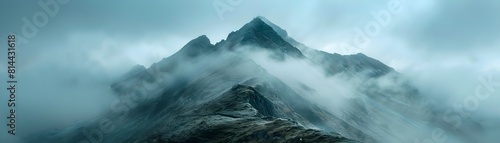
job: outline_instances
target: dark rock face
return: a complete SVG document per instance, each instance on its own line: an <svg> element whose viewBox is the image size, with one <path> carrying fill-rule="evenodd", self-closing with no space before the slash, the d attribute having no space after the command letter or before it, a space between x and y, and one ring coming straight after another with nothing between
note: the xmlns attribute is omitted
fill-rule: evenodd
<svg viewBox="0 0 500 143"><path fill-rule="evenodd" d="M264 48L272 51L277 59L282 59L286 57L284 56L298 57L300 58L305 56L298 49L287 42L280 37L273 29L260 18L255 18L250 22L243 26L240 30L230 33L227 38L226 41L218 44L215 46L226 48L230 50L237 50L234 48L238 48L245 45L250 46L254 46L260 48Z"/></svg>

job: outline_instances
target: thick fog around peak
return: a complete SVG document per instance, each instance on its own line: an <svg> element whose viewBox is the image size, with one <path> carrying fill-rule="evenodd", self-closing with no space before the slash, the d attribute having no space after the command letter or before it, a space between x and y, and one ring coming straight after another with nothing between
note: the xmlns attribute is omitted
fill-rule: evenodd
<svg viewBox="0 0 500 143"><path fill-rule="evenodd" d="M343 99L357 97L355 87L351 87L351 85L340 78L327 77L325 71L319 67L315 66L310 62L304 59L300 59L289 57L283 61L279 61L269 58L270 53L264 50L259 51L244 52L257 64L266 70L271 75L275 76L295 89L303 89L295 91L305 96L309 96L317 101L325 102L324 105L329 105L341 107L345 103ZM331 108L333 109L340 110L337 108Z"/></svg>
<svg viewBox="0 0 500 143"><path fill-rule="evenodd" d="M450 142L467 142L471 141L494 142L494 134L498 133L498 126L495 122L498 118L494 107L482 107L469 111L470 106L490 104L494 104L495 101L482 100L477 103L471 103L474 92L459 93L460 91L449 89L438 89L440 84L445 84L445 81L437 81L431 85L422 85L426 79L419 79L407 78L396 72L391 72L379 78L370 78L362 71L354 75L346 75L342 73L330 76L319 66L306 59L300 59L289 57L283 61L274 60L269 58L270 52L264 51L245 51L246 55L272 75L278 78L294 89L298 93L334 114L346 118L350 116L347 112L359 110L360 106L372 112L362 116L371 122L359 128L367 130L368 134L378 138L378 141L389 142L438 140ZM402 112L397 109L391 109L392 105L383 105L383 102L377 101L372 96L379 96L362 92L373 90L375 84L378 91L393 93L388 98L405 106L413 107L408 113ZM479 123L482 127L472 127L475 128L485 128L480 130L470 129L470 119ZM413 93L411 86L416 86L418 91L414 94L407 95L409 91ZM472 134L461 135L455 131L454 126L461 132L472 133ZM369 130L378 130L384 128L388 130L378 131L371 135ZM456 103L461 104L460 110L454 107ZM470 85L477 89L477 82ZM488 76L480 77L490 81ZM449 93L461 98L453 98ZM462 113L468 116L461 117ZM436 138L436 133L441 135ZM498 81L494 85L499 86ZM449 118L453 118L451 122Z"/></svg>

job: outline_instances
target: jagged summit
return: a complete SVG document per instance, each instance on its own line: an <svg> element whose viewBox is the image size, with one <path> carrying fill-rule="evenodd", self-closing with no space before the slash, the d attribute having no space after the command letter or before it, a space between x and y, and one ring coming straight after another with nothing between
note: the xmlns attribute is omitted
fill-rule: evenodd
<svg viewBox="0 0 500 143"><path fill-rule="evenodd" d="M206 35L202 35L192 40L185 45L185 46L178 52L186 55L189 57L194 57L202 53L206 52L210 50L213 50L214 45L211 44L209 39Z"/></svg>
<svg viewBox="0 0 500 143"><path fill-rule="evenodd" d="M288 35L287 31L283 29L266 18L262 16L258 16L257 18L261 20L271 27L272 27L275 32L279 35L286 40L285 38L289 36ZM293 46L293 43L289 43L292 44Z"/></svg>
<svg viewBox="0 0 500 143"><path fill-rule="evenodd" d="M196 57L203 53L209 53L217 51L222 52L229 50L230 51L234 51L244 47L252 47L258 49L264 48L272 52L274 57L278 59L283 59L287 56L303 58L304 56L301 51L285 40L280 34L282 34L284 30L277 30L272 27L278 27L273 24L269 25L269 21L263 17L258 16L238 30L232 32L228 35L226 39L219 42L214 45L210 42L209 38L205 35L200 36L194 39L189 42L184 46L175 54L171 57L183 57L184 54L191 58ZM285 33L286 36L286 30Z"/></svg>
<svg viewBox="0 0 500 143"><path fill-rule="evenodd" d="M294 57L303 57L303 54L295 47L286 41L269 25L260 18L262 17L256 17L250 22L246 24L238 30L230 33L224 42L220 43L215 46L221 46L222 48L226 48L230 50L234 50L239 46L256 46L270 50L274 52L277 56L282 57L286 55Z"/></svg>

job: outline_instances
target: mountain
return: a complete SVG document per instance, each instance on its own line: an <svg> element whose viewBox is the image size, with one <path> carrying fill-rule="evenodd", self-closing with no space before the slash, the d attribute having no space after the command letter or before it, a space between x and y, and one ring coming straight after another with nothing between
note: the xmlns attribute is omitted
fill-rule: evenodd
<svg viewBox="0 0 500 143"><path fill-rule="evenodd" d="M434 123L436 111L420 96L418 91L398 72L379 61L362 54L348 55L332 54L310 48L288 36L287 32L263 17L256 17L240 29L229 34L225 40L212 44L207 36L200 36L190 41L176 53L148 67L137 65L110 86L120 100L113 103L107 112L95 120L72 126L62 130L55 130L48 133L41 133L27 139L28 142L200 142L207 143L234 142L413 142L413 137L427 137L428 126L444 126L444 123ZM462 132L459 130L448 133Z"/></svg>
<svg viewBox="0 0 500 143"><path fill-rule="evenodd" d="M267 49L271 51L279 58L284 58L284 55L295 57L304 57L300 50L296 48L289 43L284 40L274 31L272 27L271 27L259 18L254 18L251 22L244 25L240 30L230 33L226 39L226 42L223 42L216 44L217 47L221 47L223 49L227 49L232 50L243 45L250 45L259 47Z"/></svg>

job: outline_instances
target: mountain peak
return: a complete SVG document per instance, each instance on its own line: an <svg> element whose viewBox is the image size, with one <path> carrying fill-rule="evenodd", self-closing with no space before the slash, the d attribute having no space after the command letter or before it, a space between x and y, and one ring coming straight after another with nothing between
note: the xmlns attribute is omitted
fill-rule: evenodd
<svg viewBox="0 0 500 143"><path fill-rule="evenodd" d="M266 18L259 16L257 17L256 17L250 22L248 22L255 25L259 25L262 24L267 25L267 23L263 20L268 20Z"/></svg>
<svg viewBox="0 0 500 143"><path fill-rule="evenodd" d="M257 35L252 35L254 34L267 32L267 36L268 35L276 33L272 27L265 22L259 17L255 17L253 20L246 24L236 32L245 34L242 36L259 36Z"/></svg>
<svg viewBox="0 0 500 143"><path fill-rule="evenodd" d="M288 37L288 35L287 31L283 29L266 18L262 16L257 16L259 17L255 17L257 18L264 22L266 24L273 28L274 31L283 38ZM291 44L293 45L292 42Z"/></svg>
<svg viewBox="0 0 500 143"><path fill-rule="evenodd" d="M203 53L213 49L214 45L211 44L209 39L206 35L202 35L192 40L185 45L179 52L180 53L184 54L190 57L194 57L201 53Z"/></svg>
<svg viewBox="0 0 500 143"><path fill-rule="evenodd" d="M274 54L281 58L285 55L296 57L303 57L303 54L295 47L289 43L284 40L271 26L266 23L267 19L260 17L256 17L251 21L238 30L229 34L226 40L229 49L233 49L237 46L242 45L257 46L261 48L267 49L274 52Z"/></svg>
<svg viewBox="0 0 500 143"><path fill-rule="evenodd" d="M188 46L200 46L211 45L209 38L205 35L202 35L194 39L187 43L185 47Z"/></svg>

